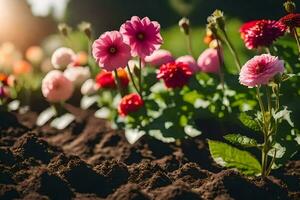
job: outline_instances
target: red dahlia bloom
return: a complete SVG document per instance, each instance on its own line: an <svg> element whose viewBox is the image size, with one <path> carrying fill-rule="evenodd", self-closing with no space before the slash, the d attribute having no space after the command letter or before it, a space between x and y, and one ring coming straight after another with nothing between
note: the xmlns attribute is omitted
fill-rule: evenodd
<svg viewBox="0 0 300 200"><path fill-rule="evenodd" d="M139 94L133 93L128 95L127 95L123 97L119 105L118 110L118 111L121 116L125 116L131 113L138 111L144 104L143 100L142 99Z"/></svg>
<svg viewBox="0 0 300 200"><path fill-rule="evenodd" d="M116 88L116 81L113 73L112 72L102 71L96 76L95 80L97 88ZM122 87L127 87L129 83L129 79L126 71L122 69L118 69L117 71Z"/></svg>
<svg viewBox="0 0 300 200"><path fill-rule="evenodd" d="M180 88L184 86L192 75L192 71L189 66L188 64L180 62L170 62L161 66L157 75L158 80L159 79L163 79L165 84L167 88L176 88L176 87Z"/></svg>
<svg viewBox="0 0 300 200"><path fill-rule="evenodd" d="M281 18L279 21L285 25L292 28L296 27L300 27L300 14L296 13L291 13Z"/></svg>
<svg viewBox="0 0 300 200"><path fill-rule="evenodd" d="M244 24L240 29L241 37L244 41L245 44L248 49L258 48L260 46L270 46L278 37L283 36L286 30L286 26L282 23L280 21L270 20L254 20L256 21L251 21Z"/></svg>

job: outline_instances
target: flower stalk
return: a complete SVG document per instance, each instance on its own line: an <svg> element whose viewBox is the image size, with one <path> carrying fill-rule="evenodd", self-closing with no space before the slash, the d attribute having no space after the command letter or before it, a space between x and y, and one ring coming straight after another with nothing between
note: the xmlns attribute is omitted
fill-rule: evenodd
<svg viewBox="0 0 300 200"><path fill-rule="evenodd" d="M116 70L115 68L114 73L117 85L119 91L121 96L123 97L125 95L121 85L121 82L117 72L117 68Z"/></svg>

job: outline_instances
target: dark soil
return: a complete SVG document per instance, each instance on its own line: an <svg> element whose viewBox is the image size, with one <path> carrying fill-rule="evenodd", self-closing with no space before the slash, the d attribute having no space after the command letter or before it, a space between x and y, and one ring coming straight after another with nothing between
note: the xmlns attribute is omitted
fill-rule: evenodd
<svg viewBox="0 0 300 200"><path fill-rule="evenodd" d="M253 200L300 199L300 159L298 155L279 170L273 172L265 181L258 178L250 179L234 171L220 168L211 160L205 139L200 137L185 141L179 145L167 144L145 137L133 145L128 144L122 131L112 130L107 122L93 117L92 112L72 109L77 117L76 122L72 123L67 129L59 131L54 129L47 125L40 128L34 125L36 117L36 113L29 113L21 115L17 114L0 113L0 199L91 199L141 200L145 199L174 200L214 199L221 200L230 199Z"/></svg>

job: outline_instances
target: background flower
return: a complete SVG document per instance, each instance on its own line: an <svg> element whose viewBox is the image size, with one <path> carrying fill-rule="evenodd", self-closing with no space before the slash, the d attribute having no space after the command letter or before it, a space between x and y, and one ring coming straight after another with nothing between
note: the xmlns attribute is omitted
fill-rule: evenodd
<svg viewBox="0 0 300 200"><path fill-rule="evenodd" d="M130 47L126 44L124 43L122 35L117 31L113 31L109 32L106 32L99 37L99 39L95 40L93 44L92 49L93 55L100 67L101 67L108 71L112 71L118 68L126 66L128 62L131 57L130 51Z"/></svg>
<svg viewBox="0 0 300 200"><path fill-rule="evenodd" d="M18 60L20 61L16 61L13 65L13 71L15 75L27 74L28 73L32 72L33 68L32 70L32 65L28 62L24 60Z"/></svg>
<svg viewBox="0 0 300 200"><path fill-rule="evenodd" d="M207 49L201 53L197 61L197 63L201 71L208 73L218 73L220 69L220 64L219 60L218 53L217 49L209 48Z"/></svg>
<svg viewBox="0 0 300 200"><path fill-rule="evenodd" d="M67 78L76 85L80 85L85 81L91 76L90 71L88 67L75 67L69 66L64 72L64 76Z"/></svg>
<svg viewBox="0 0 300 200"><path fill-rule="evenodd" d="M171 52L168 51L163 49L158 49L160 50L155 50L150 56L146 56L144 59L144 61L151 64L152 65L159 66L166 63L174 61L174 59L171 53Z"/></svg>
<svg viewBox="0 0 300 200"><path fill-rule="evenodd" d="M102 71L96 76L95 80L97 89L98 88L116 88L116 81L113 73L112 72ZM119 79L120 79L121 85L123 88L127 87L129 83L129 79L127 73L124 69L118 69L117 71Z"/></svg>
<svg viewBox="0 0 300 200"><path fill-rule="evenodd" d="M143 58L152 54L155 50L159 49L162 43L162 38L160 34L160 25L159 23L155 21L150 21L149 17L145 17L142 19L134 15L131 19L127 21L121 26L120 31L124 38L124 41L131 46L131 50L132 56L138 56L142 58Z"/></svg>
<svg viewBox="0 0 300 200"><path fill-rule="evenodd" d="M62 47L57 49L56 49L52 55L51 60L51 62L54 68L57 69L64 69L71 63L72 63L76 55L72 49L64 47Z"/></svg>
<svg viewBox="0 0 300 200"><path fill-rule="evenodd" d="M269 54L261 54L263 55L256 56L249 60L242 68L239 76L239 80L241 84L249 87L255 87L255 86L268 84L273 77L277 74L279 73L283 73L284 69L284 62L276 57Z"/></svg>
<svg viewBox="0 0 300 200"><path fill-rule="evenodd" d="M176 88L176 87L180 88L184 86L188 81L191 76L192 76L192 72L190 68L187 64L180 62L171 62L161 66L158 72L157 77L159 79L163 79L164 83L165 83L166 87L171 88Z"/></svg>
<svg viewBox="0 0 300 200"><path fill-rule="evenodd" d="M57 70L52 70L46 75L42 81L42 93L45 98L50 102L54 102L52 103L64 101L68 99L72 96L74 88L72 82L64 76L62 72Z"/></svg>
<svg viewBox="0 0 300 200"><path fill-rule="evenodd" d="M200 69L197 64L194 58L190 55L186 55L184 56L178 57L176 60L176 62L182 62L188 65L193 72L194 73L200 70Z"/></svg>
<svg viewBox="0 0 300 200"><path fill-rule="evenodd" d="M138 111L144 104L143 100L142 99L138 94L134 93L127 95L123 97L118 107L118 111L121 116L125 116L131 113Z"/></svg>
<svg viewBox="0 0 300 200"><path fill-rule="evenodd" d="M245 45L248 49L258 48L260 46L270 46L278 37L283 36L286 30L286 26L279 21L271 20L254 20L256 21L251 21L244 24L240 29L241 36L244 41Z"/></svg>

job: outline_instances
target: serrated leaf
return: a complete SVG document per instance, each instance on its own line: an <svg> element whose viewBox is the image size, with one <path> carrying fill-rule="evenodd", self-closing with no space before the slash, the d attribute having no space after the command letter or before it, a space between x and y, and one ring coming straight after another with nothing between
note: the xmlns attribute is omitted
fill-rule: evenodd
<svg viewBox="0 0 300 200"><path fill-rule="evenodd" d="M210 140L208 142L211 155L215 162L224 167L233 168L235 168L244 174L249 175L259 175L261 172L261 166L257 159L251 154L246 151L243 151L229 145L221 142Z"/></svg>
<svg viewBox="0 0 300 200"><path fill-rule="evenodd" d="M259 124L250 116L245 113L241 113L239 116L239 119L243 124L244 125L249 128L255 131L259 131L260 129Z"/></svg>
<svg viewBox="0 0 300 200"><path fill-rule="evenodd" d="M255 139L249 138L249 137L238 134L227 134L229 135L225 135L224 138L228 141L233 144L240 145L244 147L256 147L257 145L257 141Z"/></svg>

